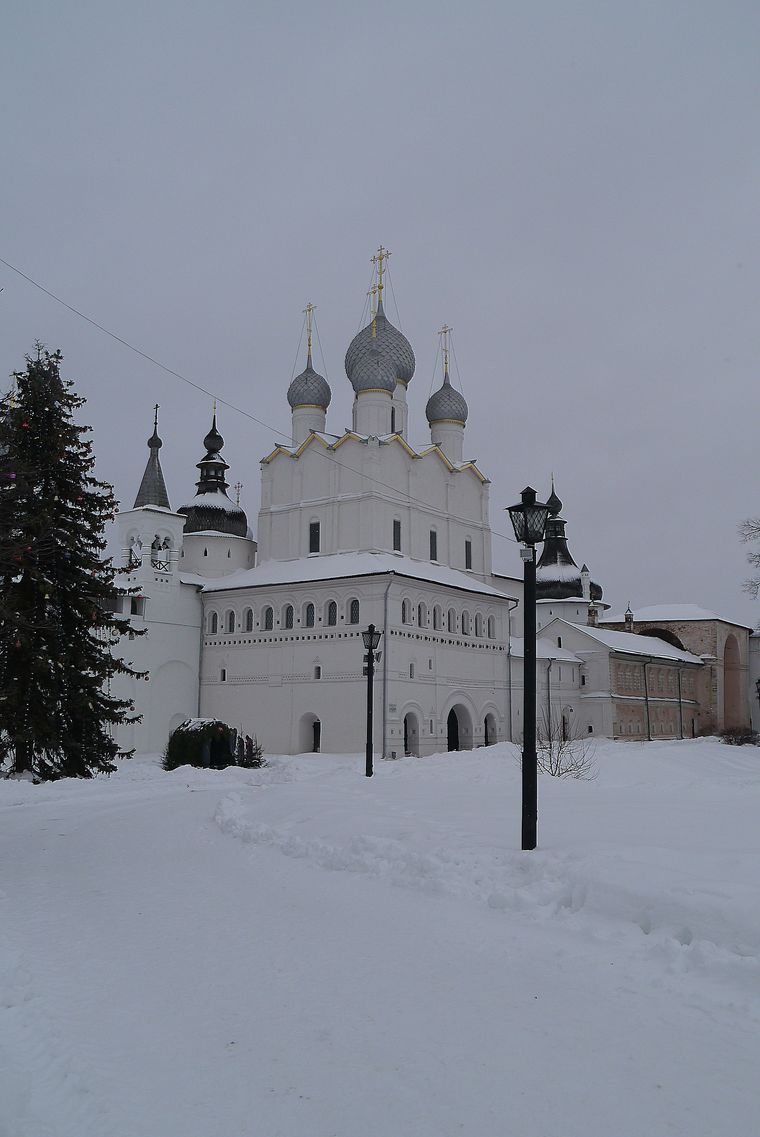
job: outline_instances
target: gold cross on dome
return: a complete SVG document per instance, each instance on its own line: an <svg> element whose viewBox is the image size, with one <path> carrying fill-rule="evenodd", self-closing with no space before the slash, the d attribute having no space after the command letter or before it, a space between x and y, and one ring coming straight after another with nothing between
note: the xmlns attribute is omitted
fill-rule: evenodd
<svg viewBox="0 0 760 1137"><path fill-rule="evenodd" d="M387 266L386 263L391 254L387 249L380 245L376 253L371 259L377 270L377 285L379 300L382 300L383 282L383 276Z"/></svg>
<svg viewBox="0 0 760 1137"><path fill-rule="evenodd" d="M445 323L439 331L439 336L441 336L442 352L443 359L444 373L448 373L450 344L450 334L454 329Z"/></svg>
<svg viewBox="0 0 760 1137"><path fill-rule="evenodd" d="M313 313L317 307L310 302L308 302L305 309L303 310L307 321L307 349L309 354L311 354L312 344Z"/></svg>
<svg viewBox="0 0 760 1137"><path fill-rule="evenodd" d="M154 430L158 430L157 429L158 412L160 408L160 404L154 404Z"/></svg>

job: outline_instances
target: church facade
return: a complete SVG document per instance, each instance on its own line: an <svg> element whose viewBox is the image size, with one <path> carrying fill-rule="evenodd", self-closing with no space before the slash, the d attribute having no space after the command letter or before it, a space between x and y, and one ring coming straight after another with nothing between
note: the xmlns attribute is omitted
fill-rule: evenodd
<svg viewBox="0 0 760 1137"><path fill-rule="evenodd" d="M489 479L466 455L467 402L450 381L447 328L443 327L443 379L425 407L430 441L421 447L410 440L407 389L416 368L412 347L383 311L383 250L379 253L374 312L345 352L345 371L354 393L352 428L337 435L326 431L331 388L312 366L310 305L307 309L307 364L286 391L292 417L292 444L278 445L261 461L261 504L254 538L242 508L228 496L227 467L215 418L205 438L195 497L173 512L161 472L157 423L149 443L149 458L134 508L117 516L123 586L131 590L121 601L147 635L119 646L123 655L149 675L117 693L133 698L144 722L122 730L118 740L126 749L161 751L171 730L187 717L217 717L257 738L268 752L362 751L367 727L362 630L372 623L383 633L375 676L375 752L388 757L464 749L522 736L522 581L493 572L489 515ZM538 566L539 613L538 730L623 737L682 737L710 727L703 678L707 662L683 645L599 627L603 591L569 555L560 498L552 491L547 537ZM642 691L649 717L632 719L633 691L622 691L625 667L660 664L669 676L665 690Z"/></svg>

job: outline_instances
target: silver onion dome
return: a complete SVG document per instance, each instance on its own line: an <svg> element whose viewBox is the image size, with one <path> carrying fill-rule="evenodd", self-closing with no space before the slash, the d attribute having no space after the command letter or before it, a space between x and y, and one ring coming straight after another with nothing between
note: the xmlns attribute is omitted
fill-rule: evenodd
<svg viewBox="0 0 760 1137"><path fill-rule="evenodd" d="M390 323L385 314L381 299L375 318L355 336L348 348L345 358L345 367L346 373L355 390L366 389L357 387L355 376L356 370L362 362L374 349L378 350L394 382L400 382L406 385L412 379L415 369L415 357L410 343L400 330Z"/></svg>
<svg viewBox="0 0 760 1137"><path fill-rule="evenodd" d="M451 386L448 369L445 373L442 387L434 393L429 399L426 406L426 415L429 425L437 421L450 420L465 425L468 415L468 406L462 394Z"/></svg>
<svg viewBox="0 0 760 1137"><path fill-rule="evenodd" d="M292 409L298 406L315 406L327 410L331 400L331 389L325 378L319 374L313 369L311 355L309 351L305 370L293 379L288 389L287 398Z"/></svg>
<svg viewBox="0 0 760 1137"><path fill-rule="evenodd" d="M372 347L357 360L350 376L354 391L358 394L364 391L379 390L393 394L396 384L396 379L387 358L379 348Z"/></svg>

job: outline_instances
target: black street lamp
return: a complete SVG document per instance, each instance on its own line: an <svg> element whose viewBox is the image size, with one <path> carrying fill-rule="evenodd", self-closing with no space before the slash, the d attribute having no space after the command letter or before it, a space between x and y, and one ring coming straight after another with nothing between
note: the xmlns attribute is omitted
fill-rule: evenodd
<svg viewBox="0 0 760 1137"><path fill-rule="evenodd" d="M535 544L542 541L549 512L547 505L536 500L536 491L527 486L521 493L521 502L508 508L516 539L524 545L520 552L524 567L524 687L522 773L522 850L535 850L537 843L537 763L536 738L536 575Z"/></svg>
<svg viewBox="0 0 760 1137"><path fill-rule="evenodd" d="M367 630L362 632L363 643L366 650L364 658L365 667L363 672L367 677L367 724L366 747L366 765L365 772L367 777L373 777L373 688L376 653L378 658L377 648L381 638L382 632L376 630L374 624L370 624Z"/></svg>

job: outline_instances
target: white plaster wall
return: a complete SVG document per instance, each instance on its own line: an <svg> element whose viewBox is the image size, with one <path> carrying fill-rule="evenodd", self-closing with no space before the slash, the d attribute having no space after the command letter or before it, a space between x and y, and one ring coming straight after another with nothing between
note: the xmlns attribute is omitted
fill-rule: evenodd
<svg viewBox="0 0 760 1137"><path fill-rule="evenodd" d="M376 577L209 593L204 598L206 629L213 611L223 629L228 612L235 612L235 633L204 634L201 686L201 714L217 716L257 736L268 752L296 752L303 746L304 722L318 716L322 724L322 751L361 752L365 741L366 681L362 674L364 651L360 633L371 622L385 629L385 597L388 590L388 635L383 636L375 686L375 746L378 752L403 751L403 716L412 710L418 717L420 754L446 750L446 719L453 704L467 707L472 721L472 736L462 742L480 746L483 741L485 714L493 713L498 738L506 737L508 720L506 631L507 599L448 591L440 586L387 575ZM433 628L432 611L437 604L445 614L451 606L458 612L457 632ZM473 617L482 615L484 636L461 634L461 611L467 609ZM304 626L305 605L314 602L318 616L314 629ZM347 624L350 599L360 602L359 625ZM327 604L336 601L339 617L334 628L326 625ZM276 619L271 633L263 629L263 612L271 604ZM283 625L286 604L294 605L294 628L286 629ZM245 633L245 610L253 607L254 631ZM409 600L412 622L402 623L402 600ZM493 619L494 639L486 637L489 614ZM427 610L420 626L418 608L422 602ZM322 667L321 678L315 679L315 667ZM383 703L385 707L385 739L383 735Z"/></svg>
<svg viewBox="0 0 760 1137"><path fill-rule="evenodd" d="M209 531L188 534L184 535L180 557L180 571L199 575L211 579L220 577L254 567L256 559L256 542L246 538Z"/></svg>

